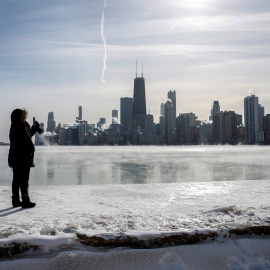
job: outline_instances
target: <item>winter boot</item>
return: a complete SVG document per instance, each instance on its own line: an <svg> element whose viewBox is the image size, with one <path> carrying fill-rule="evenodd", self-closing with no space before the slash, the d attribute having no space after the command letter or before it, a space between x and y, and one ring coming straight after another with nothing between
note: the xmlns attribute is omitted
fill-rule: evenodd
<svg viewBox="0 0 270 270"><path fill-rule="evenodd" d="M30 203L30 198L29 197L25 197L22 202L21 207L24 208L31 208L35 207L36 204L31 202Z"/></svg>
<svg viewBox="0 0 270 270"><path fill-rule="evenodd" d="M19 194L18 196L12 196L12 203L13 207L18 207L22 206L22 203L19 198Z"/></svg>
<svg viewBox="0 0 270 270"><path fill-rule="evenodd" d="M23 187L25 188L21 188L22 198L22 208L31 208L35 207L36 204L31 202L30 201L28 190L28 187Z"/></svg>

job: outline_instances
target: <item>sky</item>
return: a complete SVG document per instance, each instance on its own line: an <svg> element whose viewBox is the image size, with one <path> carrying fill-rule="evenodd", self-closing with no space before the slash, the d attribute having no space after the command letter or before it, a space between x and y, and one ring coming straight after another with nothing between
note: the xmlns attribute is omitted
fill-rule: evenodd
<svg viewBox="0 0 270 270"><path fill-rule="evenodd" d="M270 113L270 94L269 90L270 80L270 0L173 0L169 1L93 0L45 0L41 1L31 0L0 0L0 107L2 118L0 133L0 141L8 142L11 111L17 108L27 108L29 112L29 123L34 115L39 122L47 122L48 112L53 111L57 123L73 123L78 113L78 104L83 107L83 118L90 123L97 123L101 117L105 117L109 125L111 121L111 112L113 108L120 110L120 97L133 97L133 86L136 75L136 58L138 64L137 73L141 76L143 64L143 75L145 79L147 111L154 115L154 121L158 122L161 101L166 102L168 90L176 90L177 102L177 115L182 112L194 112L199 119L208 119L213 101L218 99L222 110L233 110L239 114L244 114L243 98L250 94L251 89L265 108L265 113Z"/></svg>

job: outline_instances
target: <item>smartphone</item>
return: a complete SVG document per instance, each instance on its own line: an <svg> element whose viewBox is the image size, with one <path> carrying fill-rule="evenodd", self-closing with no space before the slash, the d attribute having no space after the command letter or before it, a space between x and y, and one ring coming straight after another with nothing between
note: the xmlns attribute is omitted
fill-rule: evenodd
<svg viewBox="0 0 270 270"><path fill-rule="evenodd" d="M33 117L33 125L35 125L35 117Z"/></svg>

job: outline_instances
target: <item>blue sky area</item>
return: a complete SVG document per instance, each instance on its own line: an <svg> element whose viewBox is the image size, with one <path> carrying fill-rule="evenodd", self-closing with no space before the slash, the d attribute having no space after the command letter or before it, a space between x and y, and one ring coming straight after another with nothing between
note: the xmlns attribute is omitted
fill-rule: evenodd
<svg viewBox="0 0 270 270"><path fill-rule="evenodd" d="M0 0L0 108L3 121L0 133L0 141L8 141L10 114L13 109L26 107L29 111L30 119L34 116L46 125L48 111L54 111L56 123L72 123L77 115L78 104L83 107L83 118L91 123L97 123L100 117L107 117L107 123L111 123L111 108L120 109L120 97L133 97L133 82L136 71L136 57L138 61L138 75L141 76L142 62L146 86L147 111L154 115L154 121L158 122L160 102L167 100L166 94L170 89L177 91L177 114L181 112L193 112L201 119L207 119L214 99L218 99L222 110L233 110L243 115L243 100L251 88L265 109L265 113L270 113L270 94L269 90L270 80L270 1L266 0L225 0L199 0L145 1L141 0L133 1L121 0L115 1L79 0L75 1L65 0ZM104 69L104 57L106 53L106 69Z"/></svg>

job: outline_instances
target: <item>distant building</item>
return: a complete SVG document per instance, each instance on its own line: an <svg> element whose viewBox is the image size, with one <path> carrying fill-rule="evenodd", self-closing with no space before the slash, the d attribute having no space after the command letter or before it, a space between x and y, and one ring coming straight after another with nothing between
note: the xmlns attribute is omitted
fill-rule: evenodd
<svg viewBox="0 0 270 270"><path fill-rule="evenodd" d="M112 117L114 117L118 118L118 110L117 109L113 109L112 112Z"/></svg>
<svg viewBox="0 0 270 270"><path fill-rule="evenodd" d="M134 86L133 105L132 119L133 121L135 120L137 124L141 129L142 131L145 127L145 123L146 107L145 87L145 81L143 75L141 76L143 77L136 77L134 80Z"/></svg>
<svg viewBox="0 0 270 270"><path fill-rule="evenodd" d="M95 128L95 124L89 124L89 129L92 133L93 132Z"/></svg>
<svg viewBox="0 0 270 270"><path fill-rule="evenodd" d="M238 128L237 126L237 131L238 143L244 144L245 142L245 128L243 126L239 126Z"/></svg>
<svg viewBox="0 0 270 270"><path fill-rule="evenodd" d="M133 102L133 98L126 97L120 99L120 110L121 120L120 118L121 123L124 127L126 131L131 131L132 129L132 114Z"/></svg>
<svg viewBox="0 0 270 270"><path fill-rule="evenodd" d="M145 121L144 138L144 144L150 145L151 144L156 144L155 139L155 134L156 136L154 121L153 115L149 114L148 113L145 117Z"/></svg>
<svg viewBox="0 0 270 270"><path fill-rule="evenodd" d="M234 144L238 143L238 139L239 139L237 127L238 125L237 116L235 112L233 111L221 111L213 115L213 141L214 143L227 144Z"/></svg>
<svg viewBox="0 0 270 270"><path fill-rule="evenodd" d="M175 118L176 116L176 91L175 90L173 91L170 90L168 93L168 99L170 99L171 100L173 104Z"/></svg>
<svg viewBox="0 0 270 270"><path fill-rule="evenodd" d="M166 103L165 104L165 136L167 144L172 144L176 143L176 92L175 90L173 91L170 90L168 93L168 99Z"/></svg>
<svg viewBox="0 0 270 270"><path fill-rule="evenodd" d="M78 120L81 121L82 119L82 106L79 106L78 109L79 113Z"/></svg>
<svg viewBox="0 0 270 270"><path fill-rule="evenodd" d="M59 129L59 145L65 145L66 143L66 129L67 128L63 127Z"/></svg>
<svg viewBox="0 0 270 270"><path fill-rule="evenodd" d="M118 110L117 109L113 109L112 112L112 124L116 124L118 121Z"/></svg>
<svg viewBox="0 0 270 270"><path fill-rule="evenodd" d="M79 125L78 126L78 143L79 145L83 145L87 144L87 139L89 134L90 126L87 121L80 121Z"/></svg>
<svg viewBox="0 0 270 270"><path fill-rule="evenodd" d="M178 143L183 144L195 144L194 135L196 124L196 117L194 113L181 113L177 118L177 139Z"/></svg>
<svg viewBox="0 0 270 270"><path fill-rule="evenodd" d="M148 113L145 117L145 127L144 134L147 135L153 135L154 120L153 115L149 114Z"/></svg>
<svg viewBox="0 0 270 270"><path fill-rule="evenodd" d="M137 121L135 120L133 120L132 125L132 129L130 137L131 137L131 142L133 145L137 145L139 142L139 138L138 138L141 133L141 128L137 125Z"/></svg>
<svg viewBox="0 0 270 270"><path fill-rule="evenodd" d="M264 138L265 144L270 144L270 114L267 114L264 118L263 122Z"/></svg>
<svg viewBox="0 0 270 270"><path fill-rule="evenodd" d="M161 115L159 118L159 135L163 137L165 133L165 116Z"/></svg>
<svg viewBox="0 0 270 270"><path fill-rule="evenodd" d="M262 106L260 105L262 104L258 104L258 129L259 131L263 131L263 120L265 115L264 111L264 107Z"/></svg>
<svg viewBox="0 0 270 270"><path fill-rule="evenodd" d="M165 103L162 102L160 106L160 114L161 116L165 116Z"/></svg>
<svg viewBox="0 0 270 270"><path fill-rule="evenodd" d="M220 112L213 114L213 142L218 144L220 143L224 143L225 139L225 122L224 115L223 111L220 111Z"/></svg>
<svg viewBox="0 0 270 270"><path fill-rule="evenodd" d="M238 114L236 114L237 120L237 126L243 126L243 124L242 115Z"/></svg>
<svg viewBox="0 0 270 270"><path fill-rule="evenodd" d="M43 145L44 143L42 139L40 134L37 132L36 131L35 138L35 145ZM39 125L42 130L44 130L44 123L40 123L40 125Z"/></svg>
<svg viewBox="0 0 270 270"><path fill-rule="evenodd" d="M265 133L262 131L258 131L257 133L256 131L255 138L256 143L260 144L264 144L265 140Z"/></svg>
<svg viewBox="0 0 270 270"><path fill-rule="evenodd" d="M214 114L219 113L220 111L220 106L218 101L214 101L213 104L213 106L210 113L212 114L209 116L209 121L213 121L213 118Z"/></svg>
<svg viewBox="0 0 270 270"><path fill-rule="evenodd" d="M101 126L105 124L106 124L106 118L100 118L100 122L99 120Z"/></svg>
<svg viewBox="0 0 270 270"><path fill-rule="evenodd" d="M201 123L199 130L200 128L200 143L204 144L208 144L212 143L212 138L213 124L211 123L203 123L202 125Z"/></svg>
<svg viewBox="0 0 270 270"><path fill-rule="evenodd" d="M65 144L68 145L79 145L79 130L78 125L74 125L72 126L71 126L66 129L65 136Z"/></svg>
<svg viewBox="0 0 270 270"><path fill-rule="evenodd" d="M108 130L107 128L107 144L112 145L119 145L124 144L124 137L122 131L122 125L120 124L111 124L109 128Z"/></svg>
<svg viewBox="0 0 270 270"><path fill-rule="evenodd" d="M176 141L176 117L174 113L175 113L173 102L170 100L168 100L165 104L165 135L166 143L169 144L174 144Z"/></svg>
<svg viewBox="0 0 270 270"><path fill-rule="evenodd" d="M47 127L46 131L49 132L53 133L52 132L54 131L56 126L56 122L54 120L54 114L53 112L49 112L48 115Z"/></svg>
<svg viewBox="0 0 270 270"><path fill-rule="evenodd" d="M244 102L244 106L245 126L245 143L248 144L254 144L256 141L256 134L259 130L259 111L258 96L257 98L254 94L250 94L252 95L245 97Z"/></svg>
<svg viewBox="0 0 270 270"><path fill-rule="evenodd" d="M223 144L224 143L234 144L238 143L237 124L237 116L235 112L233 111L225 111L224 114L224 125L225 131Z"/></svg>

